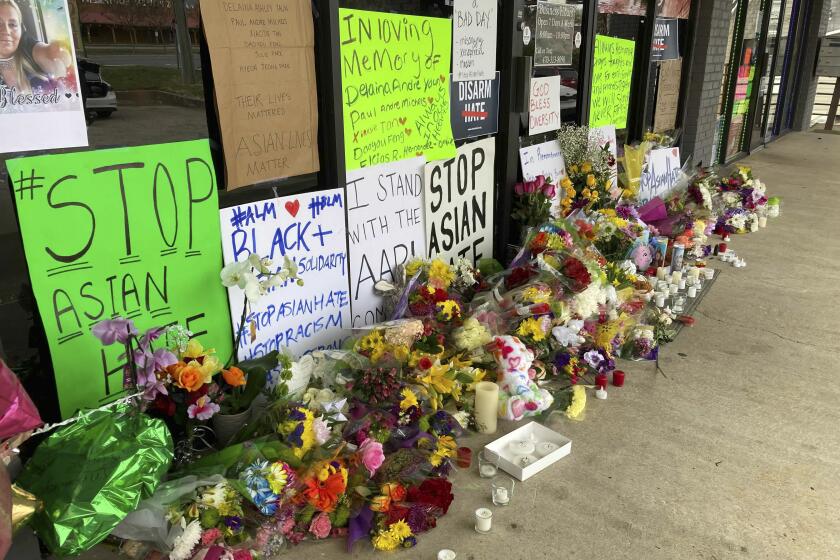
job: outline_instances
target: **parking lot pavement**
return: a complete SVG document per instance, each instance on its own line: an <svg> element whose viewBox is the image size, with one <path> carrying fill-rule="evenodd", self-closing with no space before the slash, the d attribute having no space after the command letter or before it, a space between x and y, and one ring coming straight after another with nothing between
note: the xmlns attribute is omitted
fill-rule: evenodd
<svg viewBox="0 0 840 560"><path fill-rule="evenodd" d="M146 106L126 106L122 105L109 119L98 118L87 128L91 148L104 148L141 145L207 138L208 134L204 109L164 105Z"/></svg>

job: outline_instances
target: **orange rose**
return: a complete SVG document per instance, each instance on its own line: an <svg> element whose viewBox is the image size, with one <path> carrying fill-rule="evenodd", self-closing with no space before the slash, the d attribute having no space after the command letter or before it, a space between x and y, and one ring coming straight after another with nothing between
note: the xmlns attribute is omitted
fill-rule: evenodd
<svg viewBox="0 0 840 560"><path fill-rule="evenodd" d="M375 512L385 513L389 511L391 506L391 499L387 496L377 496L373 498L370 505L370 509Z"/></svg>
<svg viewBox="0 0 840 560"><path fill-rule="evenodd" d="M204 376L198 368L183 362L179 362L167 368L167 372L171 375L178 387L188 390L189 392L193 392L201 388L204 384Z"/></svg>
<svg viewBox="0 0 840 560"><path fill-rule="evenodd" d="M406 491L405 487L397 483L385 483L380 488L380 493L388 497L395 502L400 502L404 500L406 495Z"/></svg>
<svg viewBox="0 0 840 560"><path fill-rule="evenodd" d="M237 367L233 366L228 369L222 370L222 374L225 382L233 387L237 387L245 385L246 383L245 375L243 371Z"/></svg>

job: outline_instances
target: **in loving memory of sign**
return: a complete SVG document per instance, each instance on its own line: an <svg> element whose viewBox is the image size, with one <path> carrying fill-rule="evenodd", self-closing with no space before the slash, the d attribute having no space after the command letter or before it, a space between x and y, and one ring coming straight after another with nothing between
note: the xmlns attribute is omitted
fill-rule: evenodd
<svg viewBox="0 0 840 560"><path fill-rule="evenodd" d="M454 263L458 256L476 264L480 259L492 257L494 202L494 170L495 138L487 138L460 146L455 158L427 163L425 167L425 214L427 254L431 259L437 257Z"/></svg>
<svg viewBox="0 0 840 560"><path fill-rule="evenodd" d="M347 9L340 9L340 44L345 155L347 171L423 155L429 160L453 157L455 151L450 121L449 76L452 24L450 19L424 17Z"/></svg>
<svg viewBox="0 0 840 560"><path fill-rule="evenodd" d="M529 135L552 131L560 128L561 122L561 104L560 91L562 86L561 77L559 75L539 78L532 77L530 85L529 112Z"/></svg>
<svg viewBox="0 0 840 560"><path fill-rule="evenodd" d="M33 289L50 349L62 417L72 416L79 408L95 408L125 396L123 384L124 346L117 344L104 347L90 332L99 321L121 317L133 320L139 330L179 323L194 333L206 347L214 347L222 361L231 356L232 344L229 314L219 276L221 258L217 188L208 141L196 141L30 157L7 160L10 182L19 218L22 238Z"/></svg>
<svg viewBox="0 0 840 560"><path fill-rule="evenodd" d="M223 148L228 190L274 179L319 171L317 139L318 116L314 56L314 36L311 3L307 0L264 0L260 2L202 2L200 7L213 69L216 103Z"/></svg>
<svg viewBox="0 0 840 560"><path fill-rule="evenodd" d="M679 178L681 173L680 153L679 148L662 148L649 151L647 158L646 166L642 174L638 198L639 203L645 203L656 197L665 197L674 186Z"/></svg>
<svg viewBox="0 0 840 560"><path fill-rule="evenodd" d="M425 158L418 157L348 172L346 187L350 265L352 327L356 328L386 321L383 299L374 292L374 284L380 280L393 281L392 271L413 257L425 255L425 232L423 206L423 178Z"/></svg>
<svg viewBox="0 0 840 560"><path fill-rule="evenodd" d="M452 65L453 81L478 80L492 80L496 74L497 0L455 0L453 12L453 32Z"/></svg>
<svg viewBox="0 0 840 560"><path fill-rule="evenodd" d="M296 263L303 287L291 282L271 291L248 309L237 353L244 360L262 356L274 350L287 351L297 357L314 350L339 348L347 335L350 323L350 299L348 289L344 189L334 189L302 195L282 197L221 209L222 243L225 263L244 261L252 252L271 259L278 270L286 256ZM242 289L233 286L228 293L234 330L238 328L245 300Z"/></svg>

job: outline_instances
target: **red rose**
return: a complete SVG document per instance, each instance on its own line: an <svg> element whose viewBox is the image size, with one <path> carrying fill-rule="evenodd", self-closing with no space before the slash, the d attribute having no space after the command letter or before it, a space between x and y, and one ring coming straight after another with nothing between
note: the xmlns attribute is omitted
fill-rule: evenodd
<svg viewBox="0 0 840 560"><path fill-rule="evenodd" d="M569 257L564 261L562 269L563 274L568 278L573 281L573 289L576 291L582 291L591 283L591 276L583 263L574 257Z"/></svg>
<svg viewBox="0 0 840 560"><path fill-rule="evenodd" d="M421 369L426 370L430 369L433 365L432 361L429 357L425 356L420 359L418 364Z"/></svg>
<svg viewBox="0 0 840 560"><path fill-rule="evenodd" d="M439 508L445 516L455 496L451 493L452 485L447 479L441 478L431 478L425 480L420 486L413 487L408 490L407 502L430 505Z"/></svg>

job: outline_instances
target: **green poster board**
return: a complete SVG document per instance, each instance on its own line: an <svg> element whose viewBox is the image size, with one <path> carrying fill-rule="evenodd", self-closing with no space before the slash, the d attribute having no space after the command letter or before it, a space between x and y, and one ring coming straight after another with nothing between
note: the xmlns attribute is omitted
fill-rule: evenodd
<svg viewBox="0 0 840 560"><path fill-rule="evenodd" d="M626 128L635 48L634 41L606 36L596 35L592 80L589 127L614 125L618 130Z"/></svg>
<svg viewBox="0 0 840 560"><path fill-rule="evenodd" d="M346 169L351 170L424 155L429 161L454 157L455 151L450 122L449 73L450 69L452 25L449 19L424 17L347 9L340 9L341 72Z"/></svg>
<svg viewBox="0 0 840 560"><path fill-rule="evenodd" d="M223 362L232 352L231 324L225 290L218 279L222 261L217 187L208 141L198 141L22 158L7 161L32 286L50 346L62 417L68 417L80 408L100 406L123 395L123 349L119 344L105 347L90 333L93 324L117 316L132 318L140 330L178 322L188 328L208 347L214 347Z"/></svg>

